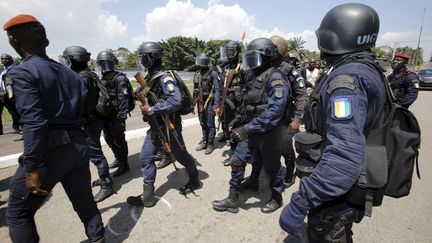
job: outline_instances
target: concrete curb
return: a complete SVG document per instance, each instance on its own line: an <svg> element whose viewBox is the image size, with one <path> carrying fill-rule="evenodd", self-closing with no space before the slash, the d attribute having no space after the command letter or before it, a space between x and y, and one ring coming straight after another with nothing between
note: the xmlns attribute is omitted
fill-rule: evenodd
<svg viewBox="0 0 432 243"><path fill-rule="evenodd" d="M0 158L0 169L9 167L14 166L18 164L18 160L19 156L23 153L18 153L16 154L9 155L1 157ZM147 130L150 128L148 127L145 128L137 129L136 130L126 131L126 139L127 141L133 139L141 138L146 136ZM191 118L183 120L183 127L193 126L194 125L199 124L199 121L197 117L193 118ZM106 145L106 143L102 135L100 139L102 145Z"/></svg>

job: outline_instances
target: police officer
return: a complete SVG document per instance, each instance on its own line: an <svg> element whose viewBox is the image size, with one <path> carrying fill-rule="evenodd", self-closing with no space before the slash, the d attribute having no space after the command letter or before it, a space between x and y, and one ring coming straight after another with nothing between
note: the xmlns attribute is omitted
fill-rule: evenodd
<svg viewBox="0 0 432 243"><path fill-rule="evenodd" d="M95 202L103 201L114 193L113 182L110 176L107 160L103 153L100 141L101 133L105 123L109 123L109 120L102 118L97 112L97 107L99 96L98 94L99 90L98 86L99 78L94 72L91 72L88 66L88 62L91 54L83 47L79 46L70 46L65 49L62 56L60 56L60 62L67 66L77 73L85 82L88 89L86 118L87 122L86 127L86 131L88 135L87 139L89 146L89 154L90 160L98 169L99 180L91 184L100 185L101 189L94 197Z"/></svg>
<svg viewBox="0 0 432 243"><path fill-rule="evenodd" d="M201 53L196 58L196 65L200 68L195 74L193 79L194 85L193 96L197 107L200 124L202 128L202 139L195 151L205 150L205 154L209 154L213 152L214 148L214 138L216 133L215 120L215 114L214 110L216 110L220 99L219 77L216 71L211 68L211 57L206 53Z"/></svg>
<svg viewBox="0 0 432 243"><path fill-rule="evenodd" d="M11 70L8 74L7 78L13 81L13 88L16 98L16 106L21 119L24 147L23 153L19 160L19 166L15 174L11 179L9 204L6 215L10 236L13 242L39 242L39 238L36 228L34 216L38 209L42 206L53 187L60 181L73 206L85 227L85 232L90 242L104 242L104 230L101 216L93 197L90 185L90 174L88 162L88 145L83 133L85 102L87 88L77 74L60 64L48 58L45 49L49 44L44 27L36 18L30 15L22 14L9 20L3 27L6 31L10 44L24 60L22 64Z"/></svg>
<svg viewBox="0 0 432 243"><path fill-rule="evenodd" d="M281 134L284 146L282 153L286 167L286 173L284 179L284 186L287 188L294 184L295 180L294 171L296 158L292 142L292 136L299 131L300 123L303 116L303 110L307 102L307 93L304 79L297 69L294 66L287 62L289 58L287 54L287 42L282 36L272 36L270 39L274 42L278 49L278 56L274 62L275 64L290 83L293 91L292 98L289 99L291 110L289 112L290 120L287 131ZM258 189L258 180L262 166L261 164L253 163L253 167L251 175L242 185L242 188L247 189Z"/></svg>
<svg viewBox="0 0 432 243"><path fill-rule="evenodd" d="M118 168L112 174L113 177L117 177L129 171L128 158L128 146L125 137L127 115L129 111L129 92L127 86L128 79L126 75L115 70L118 61L114 54L111 51L107 50L99 53L96 60L96 64L100 68L102 75L101 81L105 86L110 94L110 100L114 105L114 111L105 118L108 119L103 128L103 131L105 140L113 152L116 160L108 168Z"/></svg>
<svg viewBox="0 0 432 243"><path fill-rule="evenodd" d="M300 229L308 213L308 234L309 242L352 242L352 237L351 227L353 222L358 222L363 218L364 206L357 206L345 200L344 195L348 193L360 175L365 162L365 138L364 131L372 122L377 115L380 108L380 97L386 96L380 71L376 66L371 49L375 44L379 29L379 17L375 10L365 4L351 3L337 6L330 10L324 17L317 31L318 45L322 57L331 67L311 95L317 103L307 103L304 112L304 120L308 137L314 134L322 136L326 141L322 142L322 155L312 174L301 179L299 190L292 194L291 201L283 210L280 216L280 226L288 233L299 236ZM298 151L303 154L309 151ZM300 133L295 136L303 135Z"/></svg>
<svg viewBox="0 0 432 243"><path fill-rule="evenodd" d="M387 78L389 82L397 103L403 107L408 108L417 98L418 94L419 82L419 78L415 73L408 70L405 65L406 65L411 57L405 54L401 53L396 53L391 63L391 67L393 71Z"/></svg>
<svg viewBox="0 0 432 243"><path fill-rule="evenodd" d="M238 113L237 108L241 106L244 86L241 78L241 73L240 69L241 65L239 55L240 57L241 48L239 43L235 41L229 41L222 49L220 58L224 63L220 88L221 90L221 99L219 107L216 110L216 115L221 118L223 134L219 141L222 142L226 140L230 140L230 133L228 126ZM235 151L235 144L231 144L231 150Z"/></svg>
<svg viewBox="0 0 432 243"><path fill-rule="evenodd" d="M14 97L13 96L13 92L8 91L8 85L10 88L10 84L7 84L5 78L7 74L12 68L16 66L13 61L13 57L8 54L2 54L0 58L1 58L1 63L3 64L4 68L0 75L0 118L4 107L8 110L12 117L12 123L13 133L17 134L21 132L19 125L19 116L16 110ZM1 136L3 133L3 128L2 119L0 119L0 134Z"/></svg>
<svg viewBox="0 0 432 243"><path fill-rule="evenodd" d="M149 207L153 207L156 203L156 199L154 193L154 185L156 177L156 168L154 162L154 157L157 152L162 146L159 136L164 136L169 137L172 152L174 156L186 169L189 179L187 183L179 189L180 193L185 195L192 192L200 187L201 183L198 177L198 172L193 157L187 152L182 135L182 123L181 116L175 112L181 108L181 93L176 80L164 70L162 63L163 52L163 48L158 42L145 42L138 47L137 65L142 68L147 80L146 88L156 96L156 100L151 99L140 107L146 121L150 115L154 117L158 125L151 123L143 144L139 160L142 164L143 178L143 192L141 195L128 197L127 202L131 205ZM167 128L167 123L172 123L174 126L173 130ZM158 130L163 133L165 134L158 134ZM155 126L159 126L160 130Z"/></svg>
<svg viewBox="0 0 432 243"><path fill-rule="evenodd" d="M269 201L262 203L261 211L265 213L269 213L274 211L282 205L283 178L282 177L280 160L282 148L281 138L280 134L286 130L286 121L285 113L287 106L287 100L290 90L289 83L278 69L272 64L277 56L277 47L269 38L259 38L254 40L248 45L244 60L245 67L250 74L246 80L246 92L244 100L244 104L246 109L246 124L232 130L232 138L236 141L241 143L246 140L250 151L254 151L253 156L254 161L262 163L269 178L272 195ZM213 201L213 208L218 211L227 211L236 213L240 205L238 191L244 175L245 163L233 163L231 176L229 196L222 200Z"/></svg>

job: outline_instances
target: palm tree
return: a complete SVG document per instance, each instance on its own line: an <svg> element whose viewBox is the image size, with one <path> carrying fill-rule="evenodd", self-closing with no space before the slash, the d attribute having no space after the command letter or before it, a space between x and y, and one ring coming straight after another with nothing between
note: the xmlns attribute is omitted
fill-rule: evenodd
<svg viewBox="0 0 432 243"><path fill-rule="evenodd" d="M287 40L288 44L288 52L292 54L301 60L303 60L306 56L306 50L303 45L307 42L303 40L301 36L297 37L294 37L290 39Z"/></svg>

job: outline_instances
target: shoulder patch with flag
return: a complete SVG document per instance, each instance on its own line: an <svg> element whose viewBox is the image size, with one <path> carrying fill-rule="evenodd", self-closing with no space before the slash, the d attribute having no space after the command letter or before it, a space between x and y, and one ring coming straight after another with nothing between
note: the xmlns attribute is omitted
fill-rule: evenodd
<svg viewBox="0 0 432 243"><path fill-rule="evenodd" d="M333 99L332 106L332 117L337 120L346 120L351 119L353 114L352 105L352 101L350 96L338 96Z"/></svg>

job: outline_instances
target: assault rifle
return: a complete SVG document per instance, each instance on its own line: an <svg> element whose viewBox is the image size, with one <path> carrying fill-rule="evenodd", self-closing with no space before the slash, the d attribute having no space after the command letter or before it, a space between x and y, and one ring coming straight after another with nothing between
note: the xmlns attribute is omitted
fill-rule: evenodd
<svg viewBox="0 0 432 243"><path fill-rule="evenodd" d="M202 84L202 74L200 73L198 73L198 95L194 101L197 102L194 104L198 103L198 112L201 113L204 111L203 99Z"/></svg>
<svg viewBox="0 0 432 243"><path fill-rule="evenodd" d="M148 115L148 120L150 127L154 129L165 153L172 158L173 156L171 147L168 135L163 132L157 120L156 115ZM158 103L156 95L152 92L150 90L151 87L148 87L148 83L140 72L137 72L134 77L138 82L143 89L142 91L137 94L137 98L143 105L147 102L146 98L153 104ZM174 125L167 119L161 115L160 117L166 126L173 134L173 136L176 140L180 147L180 148L184 149L183 146L178 139L178 134L174 129ZM176 171L178 169L173 161L173 165Z"/></svg>
<svg viewBox="0 0 432 243"><path fill-rule="evenodd" d="M239 63L235 69L227 69L227 71L224 78L223 90L221 99L218 111L216 115L218 116L218 124L217 129L218 131L221 123L221 118L224 112L225 105L227 96L229 89L229 88L234 77L234 74L239 70L240 66L240 64Z"/></svg>

